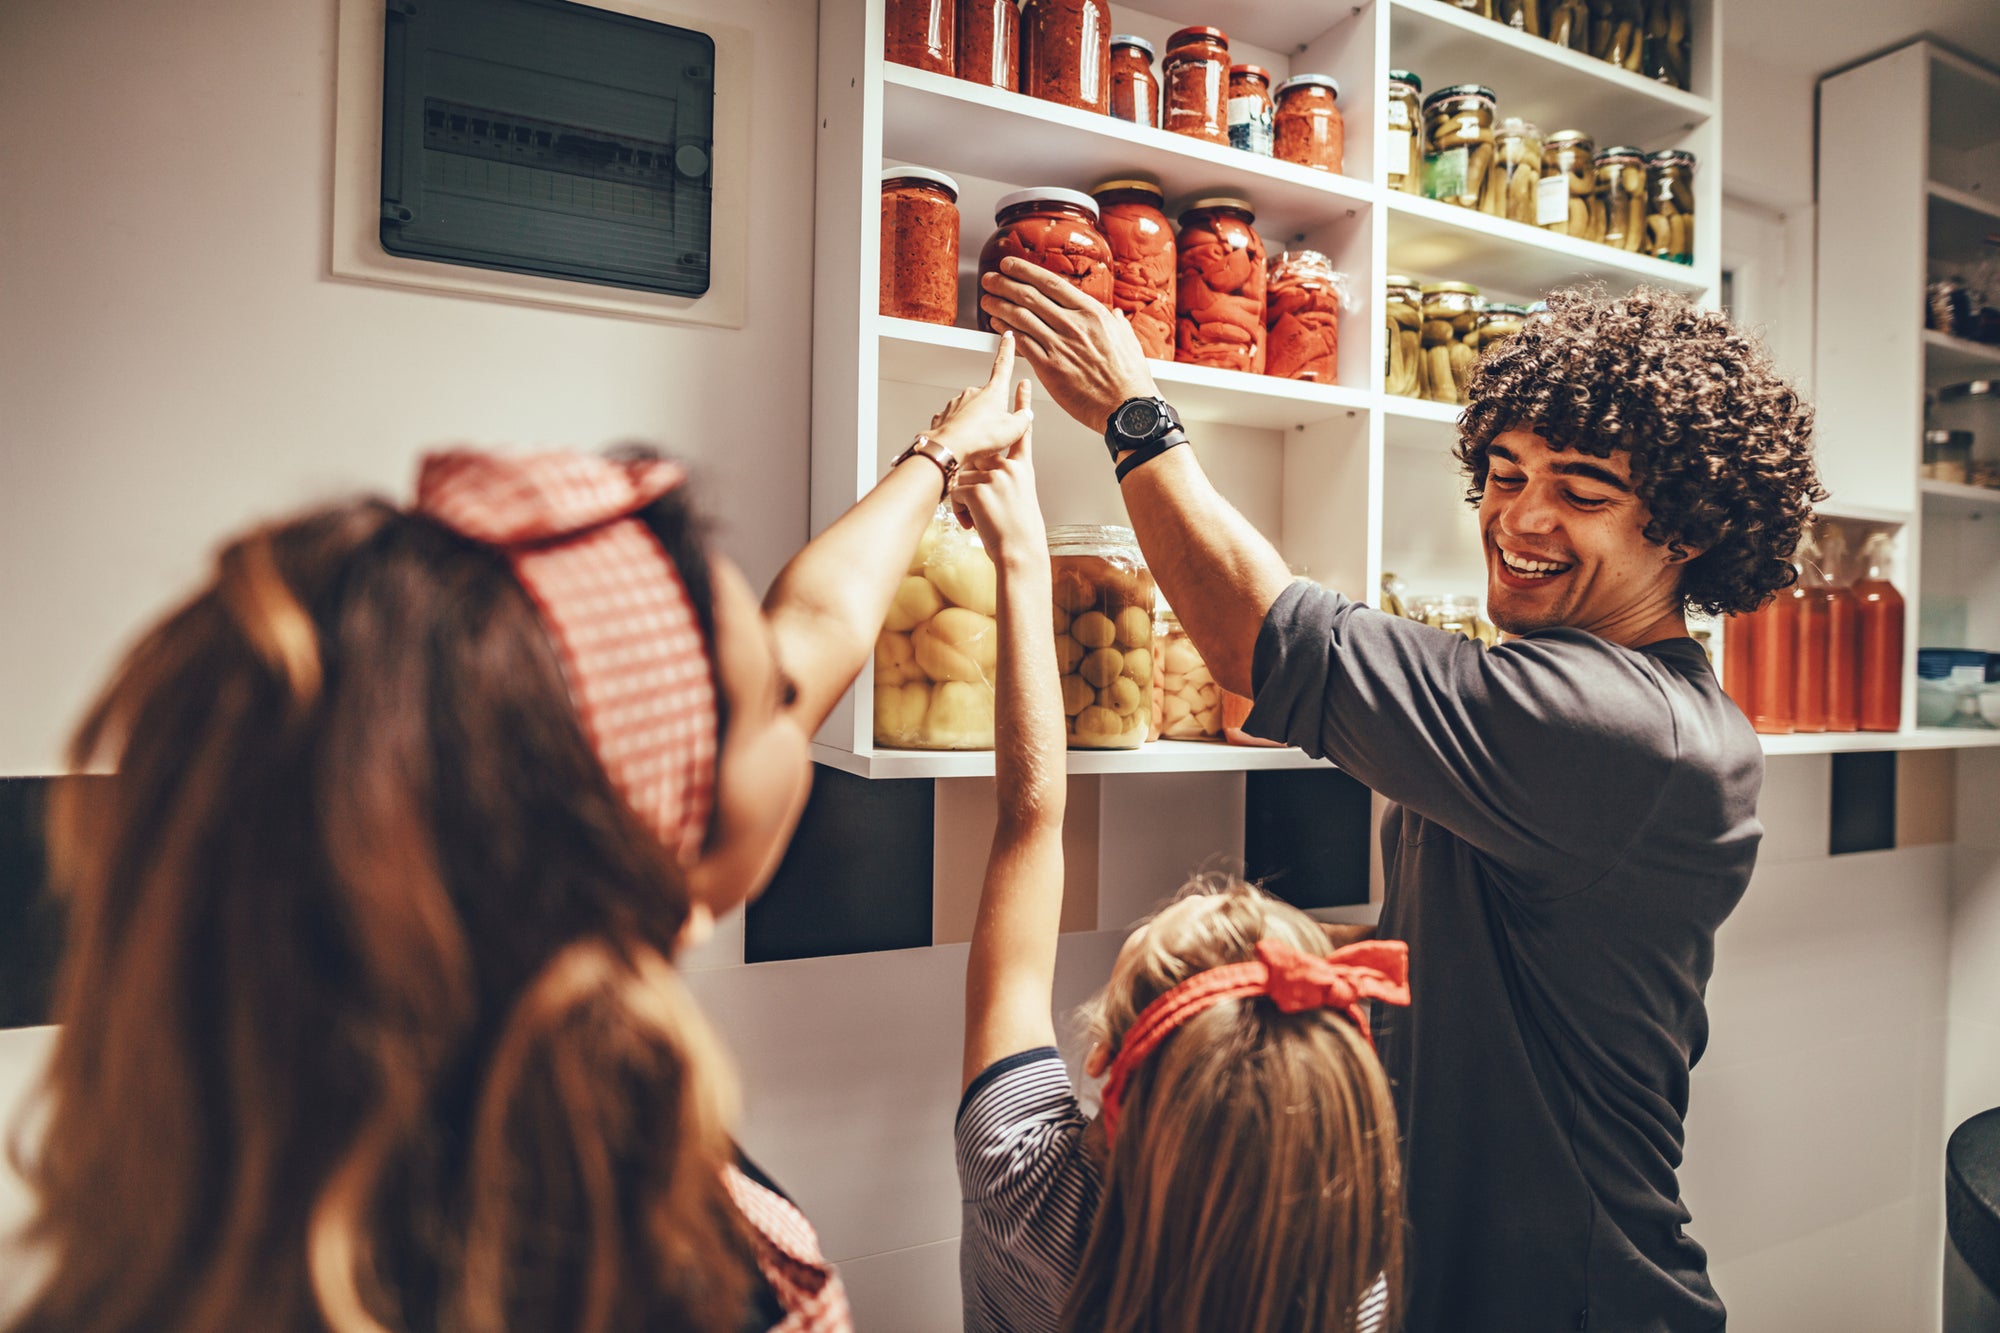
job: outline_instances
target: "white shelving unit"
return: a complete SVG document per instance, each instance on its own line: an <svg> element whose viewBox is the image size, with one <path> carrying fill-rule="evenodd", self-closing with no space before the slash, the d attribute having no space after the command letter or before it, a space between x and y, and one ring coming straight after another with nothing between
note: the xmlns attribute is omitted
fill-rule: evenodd
<svg viewBox="0 0 2000 1333"><path fill-rule="evenodd" d="M1428 591L1483 591L1484 565L1451 454L1458 408L1384 395L1380 295L1385 274L1477 282L1490 299L1524 301L1571 282L1598 282L1615 291L1651 283L1713 301L1720 282L1720 39L1714 0L1695 0L1694 89L1682 92L1429 0L1149 0L1138 8L1113 4L1113 29L1163 41L1177 27L1212 23L1230 33L1233 59L1266 65L1279 80L1299 72L1331 73L1342 84L1348 175L1333 176L884 61L882 0L821 10L814 317L813 526L822 528L864 493L946 393L983 378L996 340L975 327L974 271L1000 194L1034 184L1085 189L1110 176L1146 174L1164 186L1170 214L1196 194L1226 193L1251 199L1268 248L1318 248L1352 278L1356 297L1341 340L1339 388L1156 362L1162 390L1195 425L1205 469L1298 570L1354 594L1372 598L1387 567ZM1677 266L1386 190L1378 171L1382 97L1389 68L1415 69L1428 90L1472 80L1496 88L1502 115L1523 115L1545 131L1585 129L1602 145L1687 149L1697 155L1696 210L1705 223L1694 266ZM929 165L959 180L962 229L959 328L879 317L878 168L894 164ZM1124 522L1122 505L1095 436L1047 409L1037 416L1038 486L1049 522ZM876 750L872 744L872 682L865 678L815 741L819 761L866 777L972 777L992 772L991 755ZM1108 774L1255 770L1313 765L1298 751L1160 743L1133 752L1071 753L1070 772Z"/></svg>

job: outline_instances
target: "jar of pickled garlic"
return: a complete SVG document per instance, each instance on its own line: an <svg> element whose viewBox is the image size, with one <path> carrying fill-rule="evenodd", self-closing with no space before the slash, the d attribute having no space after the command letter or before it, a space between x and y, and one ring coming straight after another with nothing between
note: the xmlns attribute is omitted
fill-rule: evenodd
<svg viewBox="0 0 2000 1333"><path fill-rule="evenodd" d="M1266 250L1254 226L1254 213L1249 202L1232 196L1197 199L1180 217L1176 300L1177 318L1176 361L1262 374L1265 364Z"/></svg>
<svg viewBox="0 0 2000 1333"><path fill-rule="evenodd" d="M1421 296L1420 288L1412 279L1401 275L1388 275L1385 280L1385 331L1387 340L1384 387L1387 393L1424 398Z"/></svg>
<svg viewBox="0 0 2000 1333"><path fill-rule="evenodd" d="M1115 297L1111 248L1099 228L1098 206L1089 194L1056 187L1040 187L1004 194L996 206L996 230L982 248L975 290L983 290L984 275L999 271L1001 260L1007 257L1023 258L1058 275L1103 304L1110 305ZM983 323L993 332L1003 331L986 319Z"/></svg>
<svg viewBox="0 0 2000 1333"><path fill-rule="evenodd" d="M1013 91L1019 91L1019 0L957 0L955 63L957 77L979 85Z"/></svg>
<svg viewBox="0 0 2000 1333"><path fill-rule="evenodd" d="M1161 113L1161 89L1153 69L1154 51L1153 45L1141 36L1116 35L1112 38L1110 115L1132 123L1159 128Z"/></svg>
<svg viewBox="0 0 2000 1333"><path fill-rule="evenodd" d="M1336 174L1344 170L1344 117L1338 106L1339 84L1333 77L1321 74L1302 74L1286 80L1278 89L1274 155L1281 160Z"/></svg>
<svg viewBox="0 0 2000 1333"><path fill-rule="evenodd" d="M1477 361L1476 338L1478 312L1481 304L1478 287L1462 282L1429 283L1422 288L1422 330L1424 396L1432 401L1457 404L1466 402L1465 385Z"/></svg>
<svg viewBox="0 0 2000 1333"><path fill-rule="evenodd" d="M1563 130L1548 135L1544 140L1543 186L1538 196L1538 217L1540 225L1559 234L1602 242L1605 232L1605 215L1595 163L1594 142L1588 134L1577 130ZM1561 189L1546 183L1557 178L1563 182ZM1560 217L1555 205L1560 201Z"/></svg>
<svg viewBox="0 0 2000 1333"><path fill-rule="evenodd" d="M1605 244L1624 251L1637 252L1643 249L1646 237L1646 174L1644 154L1638 148L1614 147L1600 152L1594 160L1606 220L1604 233L1600 238Z"/></svg>
<svg viewBox="0 0 2000 1333"><path fill-rule="evenodd" d="M976 532L959 527L948 504L939 505L893 600L874 652L874 744L889 748L940 750L991 749L994 741L994 684L998 650L997 585L994 567Z"/></svg>
<svg viewBox="0 0 2000 1333"><path fill-rule="evenodd" d="M1692 264L1695 216L1693 195L1694 155L1680 150L1667 150L1651 154L1646 160L1647 176L1646 244L1643 251L1656 258L1682 264Z"/></svg>
<svg viewBox="0 0 2000 1333"><path fill-rule="evenodd" d="M1521 305L1491 304L1481 309L1478 314L1476 328L1476 351L1483 356L1520 332L1528 317L1527 309Z"/></svg>
<svg viewBox="0 0 2000 1333"><path fill-rule="evenodd" d="M1020 90L1041 99L1103 113L1109 112L1111 15L1108 0L1023 0L1021 12Z"/></svg>
<svg viewBox="0 0 2000 1333"><path fill-rule="evenodd" d="M955 74L956 16L958 0L886 0L885 23L885 55L889 61L946 75Z"/></svg>
<svg viewBox="0 0 2000 1333"><path fill-rule="evenodd" d="M1156 610L1154 661L1154 720L1160 739L1214 742L1222 738L1221 692L1175 613L1163 604Z"/></svg>
<svg viewBox="0 0 2000 1333"><path fill-rule="evenodd" d="M950 326L957 321L959 222L956 181L943 173L920 167L901 166L882 169L880 217L880 314Z"/></svg>
<svg viewBox="0 0 2000 1333"><path fill-rule="evenodd" d="M1385 113L1385 135L1384 144L1386 179L1389 188L1414 195L1423 194L1424 139L1421 100L1422 82L1415 73L1405 70L1390 70Z"/></svg>
<svg viewBox="0 0 2000 1333"><path fill-rule="evenodd" d="M1174 231L1163 209L1164 197L1160 186L1145 179L1119 179L1101 182L1091 192L1100 209L1101 229L1113 253L1113 306L1125 313L1146 357L1172 361L1174 353L1178 262Z"/></svg>
<svg viewBox="0 0 2000 1333"><path fill-rule="evenodd" d="M1226 114L1229 142L1235 148L1263 156L1271 156L1273 152L1275 111L1269 71L1260 66L1249 64L1235 64L1230 67Z"/></svg>
<svg viewBox="0 0 2000 1333"><path fill-rule="evenodd" d="M1200 26L1181 29L1172 35L1162 64L1163 100L1162 127L1168 131L1219 144L1229 143L1226 102L1230 67L1227 36L1219 28Z"/></svg>
<svg viewBox="0 0 2000 1333"><path fill-rule="evenodd" d="M1266 304L1266 375L1323 384L1338 384L1338 325L1341 308L1348 298L1347 276L1335 270L1329 258L1316 250L1284 251L1270 260Z"/></svg>
<svg viewBox="0 0 2000 1333"><path fill-rule="evenodd" d="M1536 126L1517 117L1510 117L1503 120L1495 131L1496 169L1502 173L1503 216L1531 226L1537 225L1537 193L1540 186L1544 151L1541 133Z"/></svg>
<svg viewBox="0 0 2000 1333"><path fill-rule="evenodd" d="M1071 524L1049 529L1057 660L1069 746L1078 749L1131 749L1143 745L1151 728L1155 586L1130 528Z"/></svg>
<svg viewBox="0 0 2000 1333"><path fill-rule="evenodd" d="M1500 195L1500 176L1495 170L1494 130L1497 108L1496 94L1484 85L1460 84L1432 93L1424 102L1426 151L1425 166L1425 196L1467 208L1481 208L1488 193Z"/></svg>

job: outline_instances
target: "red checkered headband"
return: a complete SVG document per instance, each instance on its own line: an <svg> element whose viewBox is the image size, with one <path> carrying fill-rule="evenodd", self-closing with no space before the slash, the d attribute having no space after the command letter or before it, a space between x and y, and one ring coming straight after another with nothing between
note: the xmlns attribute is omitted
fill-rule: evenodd
<svg viewBox="0 0 2000 1333"><path fill-rule="evenodd" d="M1409 1005L1407 944L1400 941L1368 941L1343 947L1326 957L1311 956L1277 939L1259 940L1256 960L1216 967L1184 979L1145 1008L1133 1022L1107 1072L1101 1095L1101 1114L1108 1143L1115 1134L1129 1080L1137 1068L1180 1026L1224 999L1266 996L1287 1014L1321 1007L1338 1011L1373 1044L1364 1002L1371 999L1398 1005Z"/></svg>
<svg viewBox="0 0 2000 1333"><path fill-rule="evenodd" d="M429 455L420 464L416 509L464 536L502 551L536 607L558 653L568 690L590 744L622 797L673 851L698 850L707 827L713 797L718 747L718 702L707 645L681 573L636 513L685 482L685 469L664 460L617 461L564 451L505 457L468 449Z"/></svg>

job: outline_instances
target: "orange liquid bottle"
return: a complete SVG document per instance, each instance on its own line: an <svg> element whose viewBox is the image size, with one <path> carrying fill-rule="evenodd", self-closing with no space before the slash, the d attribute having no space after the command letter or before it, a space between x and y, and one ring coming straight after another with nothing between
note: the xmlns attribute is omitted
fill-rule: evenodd
<svg viewBox="0 0 2000 1333"><path fill-rule="evenodd" d="M1754 686L1754 657L1752 641L1753 615L1728 615L1723 624L1723 685L1729 697L1748 718L1752 714Z"/></svg>
<svg viewBox="0 0 2000 1333"><path fill-rule="evenodd" d="M1859 729L1859 635L1858 604L1846 581L1847 546L1843 533L1836 527L1830 530L1822 543L1821 567L1826 621L1826 691L1827 731L1852 732Z"/></svg>
<svg viewBox="0 0 2000 1333"><path fill-rule="evenodd" d="M1862 575L1851 588L1857 604L1859 652L1859 724L1863 731L1897 731L1901 724L1905 613L1904 598L1891 583L1891 540L1886 533L1870 536L1861 554Z"/></svg>
<svg viewBox="0 0 2000 1333"><path fill-rule="evenodd" d="M1797 581L1779 594L1794 601L1796 630L1794 731L1803 732L1825 732L1828 728L1827 669L1828 661L1828 627L1827 604L1823 595L1825 580L1820 570L1818 547L1809 532L1794 559Z"/></svg>
<svg viewBox="0 0 2000 1333"><path fill-rule="evenodd" d="M1767 734L1790 734L1794 729L1797 670L1798 604L1786 591L1779 594L1751 616L1752 633L1753 673L1751 720L1755 731Z"/></svg>

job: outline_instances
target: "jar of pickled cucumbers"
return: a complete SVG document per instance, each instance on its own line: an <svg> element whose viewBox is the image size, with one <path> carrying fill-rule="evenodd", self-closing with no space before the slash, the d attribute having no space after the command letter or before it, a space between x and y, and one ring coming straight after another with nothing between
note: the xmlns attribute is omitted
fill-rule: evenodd
<svg viewBox="0 0 2000 1333"><path fill-rule="evenodd" d="M1693 195L1694 155L1680 150L1667 150L1652 154L1646 160L1646 242L1644 251L1653 257L1681 264L1692 264L1695 216Z"/></svg>
<svg viewBox="0 0 2000 1333"><path fill-rule="evenodd" d="M1638 74L1643 68L1645 25L1644 0L1596 0L1593 6L1592 54L1613 65Z"/></svg>
<svg viewBox="0 0 2000 1333"><path fill-rule="evenodd" d="M1131 529L1116 526L1068 525L1049 529L1057 659L1069 747L1080 749L1132 749L1146 742L1151 725L1152 703L1155 586Z"/></svg>
<svg viewBox="0 0 2000 1333"><path fill-rule="evenodd" d="M1498 99L1492 90L1482 85L1463 84L1441 89L1424 100L1426 157L1424 194L1430 198L1468 208L1479 208L1486 193L1494 187L1494 129Z"/></svg>
<svg viewBox="0 0 2000 1333"><path fill-rule="evenodd" d="M1484 18L1492 19L1497 18L1495 0L1447 0L1452 6Z"/></svg>
<svg viewBox="0 0 2000 1333"><path fill-rule="evenodd" d="M1521 32L1538 36L1542 33L1540 6L1539 0L1499 0L1496 16L1498 21Z"/></svg>
<svg viewBox="0 0 2000 1333"><path fill-rule="evenodd" d="M1538 224L1547 229L1576 238L1602 241L1605 229L1604 205L1599 191L1593 141L1589 135L1579 130L1561 130L1545 137L1542 175L1544 184L1538 197ZM1560 179L1561 186L1549 184Z"/></svg>
<svg viewBox="0 0 2000 1333"><path fill-rule="evenodd" d="M959 527L948 504L937 508L893 601L875 648L873 736L878 747L933 750L991 749L994 742L994 687L998 648L996 571L976 533Z"/></svg>
<svg viewBox="0 0 2000 1333"><path fill-rule="evenodd" d="M1423 285L1421 295L1424 396L1432 401L1457 404L1466 402L1465 385L1477 360L1477 319L1481 304L1478 287L1461 281Z"/></svg>
<svg viewBox="0 0 2000 1333"><path fill-rule="evenodd" d="M1646 235L1645 219L1646 215L1645 160L1641 150L1629 147L1612 147L1596 155L1595 165L1606 222L1604 234L1599 239L1609 246L1631 252L1643 249Z"/></svg>
<svg viewBox="0 0 2000 1333"><path fill-rule="evenodd" d="M1649 77L1682 89L1689 88L1692 53L1690 0L1646 0L1646 33L1643 72Z"/></svg>
<svg viewBox="0 0 2000 1333"><path fill-rule="evenodd" d="M1221 691L1186 633L1177 615L1162 602L1156 610L1154 660L1154 726L1161 739L1217 742L1222 736Z"/></svg>
<svg viewBox="0 0 2000 1333"><path fill-rule="evenodd" d="M1423 397L1422 301L1420 288L1413 280L1401 275L1389 275L1385 280L1385 330L1387 341L1384 384L1385 392L1412 397Z"/></svg>
<svg viewBox="0 0 2000 1333"><path fill-rule="evenodd" d="M1414 73L1406 70L1390 70L1385 115L1384 159L1388 188L1411 194L1422 195L1424 146L1421 101L1422 80Z"/></svg>
<svg viewBox="0 0 2000 1333"><path fill-rule="evenodd" d="M1590 12L1587 0L1547 0L1547 13L1542 33L1545 38L1558 46L1587 53L1591 50Z"/></svg>
<svg viewBox="0 0 2000 1333"><path fill-rule="evenodd" d="M1536 126L1517 117L1508 117L1501 122L1495 133L1496 171L1501 174L1502 217L1529 225L1537 225L1537 194L1540 184L1544 151L1541 133Z"/></svg>
<svg viewBox="0 0 2000 1333"><path fill-rule="evenodd" d="M1477 333L1476 348L1481 357L1521 331L1528 317L1528 312L1524 306L1496 303L1484 307L1479 313L1476 328Z"/></svg>

